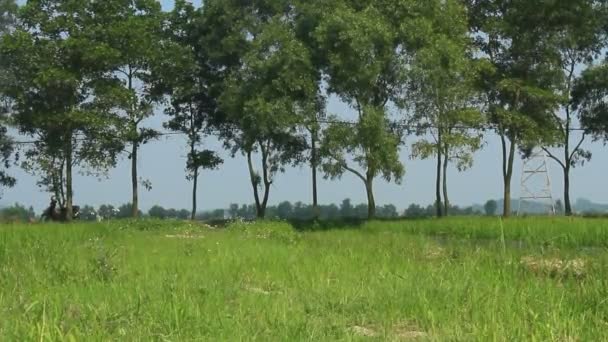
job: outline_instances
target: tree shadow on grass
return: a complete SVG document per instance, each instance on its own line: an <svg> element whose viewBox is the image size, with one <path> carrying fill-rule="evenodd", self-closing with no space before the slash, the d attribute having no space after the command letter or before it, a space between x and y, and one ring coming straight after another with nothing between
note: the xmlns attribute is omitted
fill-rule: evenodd
<svg viewBox="0 0 608 342"><path fill-rule="evenodd" d="M307 220L297 219L287 220L294 228L296 230L300 232L326 231L341 230L357 230L362 228L367 221L367 220L355 218L350 219L328 220L317 220L311 219Z"/></svg>

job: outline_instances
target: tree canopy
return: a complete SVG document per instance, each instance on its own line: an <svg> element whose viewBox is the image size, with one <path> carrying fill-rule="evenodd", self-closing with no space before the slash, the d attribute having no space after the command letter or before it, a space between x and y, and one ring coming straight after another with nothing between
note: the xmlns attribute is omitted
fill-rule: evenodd
<svg viewBox="0 0 608 342"><path fill-rule="evenodd" d="M40 177L38 183L57 198L61 207L71 211L75 193L74 174L101 176L114 167L122 154L130 159L131 203L119 207L120 216L139 216L140 185L151 186L140 164L141 146L165 135L181 135L186 142L185 172L192 185L190 219L196 219L199 182L203 170L219 168L223 161L221 150L208 148L208 137L219 139L230 156L243 159L243 176L250 184L255 205L231 208L228 212L254 212L258 218L304 211L305 204L283 203L270 211L271 190L287 167L307 165L312 169L312 203L319 217L333 215L337 210L373 218L381 210L392 215L393 209L376 205L375 187L379 179L400 184L406 175L402 152L407 150L412 158L436 159L435 205L431 207L439 217L456 209L450 203L447 178L451 165L461 172L473 166L474 154L484 146L484 137L492 132L500 138L499 162L503 187L503 216L511 215L511 186L516 156L528 157L540 147L564 170L564 212L571 215L570 170L592 158L584 144L587 135L608 142L608 62L603 60L608 39L608 4L602 0L547 1L543 0L335 0L205 0L199 7L186 0L176 0L171 11L165 12L159 0L29 0L19 7L14 0L0 0L0 186L14 186L16 180L6 171L18 159L25 170ZM317 169L331 180L349 174L362 181L368 205L354 207L348 200L339 208L318 206ZM342 114L328 111L327 102L339 100L345 105ZM162 127L152 128L147 119L163 112ZM105 206L101 217L117 216L112 207ZM410 210L417 215L429 209L413 206ZM584 131L581 137L574 137L579 122ZM16 147L15 136L30 139ZM156 207L153 215L168 216ZM218 211L207 216L225 216Z"/></svg>

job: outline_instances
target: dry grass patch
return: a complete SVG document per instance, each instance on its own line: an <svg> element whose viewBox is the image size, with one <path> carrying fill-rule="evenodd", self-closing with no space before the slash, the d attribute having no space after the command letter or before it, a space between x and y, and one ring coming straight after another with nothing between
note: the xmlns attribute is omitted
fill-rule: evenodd
<svg viewBox="0 0 608 342"><path fill-rule="evenodd" d="M351 327L350 331L354 334L359 336L368 337L376 337L380 335L378 331L374 328L372 327L368 327L360 326L356 325L356 326Z"/></svg>
<svg viewBox="0 0 608 342"><path fill-rule="evenodd" d="M569 277L582 278L587 275L588 263L586 260L580 258L569 260L565 260L557 258L545 258L530 256L520 259L520 264L527 270L535 274L553 277Z"/></svg>
<svg viewBox="0 0 608 342"><path fill-rule="evenodd" d="M436 260L445 258L449 255L445 248L438 246L430 246L425 250L423 255L425 259L430 260Z"/></svg>

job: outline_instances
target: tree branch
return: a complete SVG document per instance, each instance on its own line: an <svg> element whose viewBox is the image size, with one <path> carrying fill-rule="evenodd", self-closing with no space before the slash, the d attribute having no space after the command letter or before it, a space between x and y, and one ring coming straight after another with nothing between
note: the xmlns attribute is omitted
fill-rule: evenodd
<svg viewBox="0 0 608 342"><path fill-rule="evenodd" d="M573 159L576 152L580 149L586 138L586 133L583 133L581 140L579 142L576 147L575 147L570 155L569 160L571 160Z"/></svg>
<svg viewBox="0 0 608 342"><path fill-rule="evenodd" d="M552 159L558 163L563 169L566 169L566 167L564 163L552 153L546 148L544 147L542 147L543 151Z"/></svg>
<svg viewBox="0 0 608 342"><path fill-rule="evenodd" d="M367 180L363 175L363 174L356 170L352 168L351 168L346 164L345 164L341 166L346 170L354 174L358 177L365 183L367 182Z"/></svg>

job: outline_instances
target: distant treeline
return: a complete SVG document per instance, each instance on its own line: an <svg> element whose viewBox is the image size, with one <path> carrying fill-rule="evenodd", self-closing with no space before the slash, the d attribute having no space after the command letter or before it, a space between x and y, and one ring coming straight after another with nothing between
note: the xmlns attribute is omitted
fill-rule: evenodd
<svg viewBox="0 0 608 342"><path fill-rule="evenodd" d="M315 213L312 205L297 202L293 203L285 201L273 206L268 206L267 213L267 218L272 219L297 220L310 220L316 217L322 220L357 219L367 219L368 208L366 203L355 204L349 199L345 199L339 204L319 205L318 213ZM80 209L80 220L89 221L108 219L123 219L130 218L132 213L132 204L124 204L116 207L108 203L95 208L87 204ZM256 218L256 207L253 203L248 205L231 204L228 209L217 209L198 213L195 218L202 221L234 219L252 220ZM395 205L376 206L377 217L382 219L401 218L422 218L433 217L436 213L435 205L426 205L412 204L405 210L399 211ZM449 214L453 216L498 216L502 201L488 200L484 206L479 205L464 207L450 206ZM12 206L0 209L0 221L9 222L18 221L25 222L36 220L39 216L31 205L29 208L20 204L16 204ZM173 219L186 220L192 218L189 209L173 209L155 205L145 213L140 210L140 216L161 219ZM576 202L579 215L593 217L605 215L608 207L584 199L580 199ZM543 204L534 202L525 202L526 214L534 215L547 214L547 208ZM556 213L560 216L564 214L563 204L561 200L557 200L555 204Z"/></svg>
<svg viewBox="0 0 608 342"><path fill-rule="evenodd" d="M267 206L267 218L272 219L301 220L309 220L317 217L322 220L347 219L363 219L368 217L368 207L366 203L353 204L350 199L344 199L341 204L319 205L318 213L314 212L313 206L299 202L293 203L286 201L274 206ZM132 207L129 203L116 207L107 203L96 208L87 204L80 209L80 220L91 221L106 219L122 219L131 217ZM201 212L196 215L197 220L256 219L256 207L253 203L248 205L231 204L228 209L218 209ZM382 206L376 206L377 218L390 218L409 217L414 218L431 217L436 213L434 205L422 206L413 204L404 211L399 211L395 205L390 204ZM18 204L0 210L0 218L6 221L29 221L38 217L33 208L27 208ZM159 219L190 219L190 211L186 209L171 209L156 205L151 208L147 213L140 212L140 216L146 216ZM451 214L456 216L471 215L483 215L481 211L475 210L471 207L463 208L451 206Z"/></svg>

